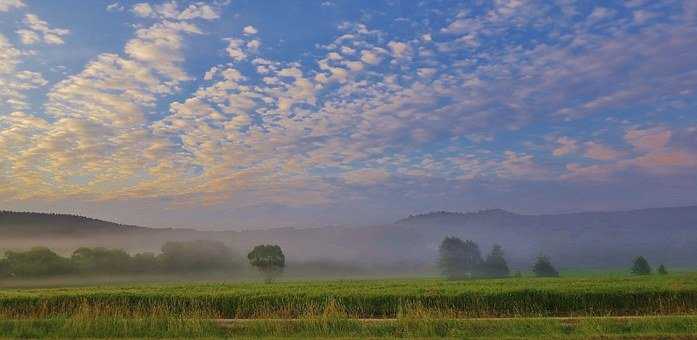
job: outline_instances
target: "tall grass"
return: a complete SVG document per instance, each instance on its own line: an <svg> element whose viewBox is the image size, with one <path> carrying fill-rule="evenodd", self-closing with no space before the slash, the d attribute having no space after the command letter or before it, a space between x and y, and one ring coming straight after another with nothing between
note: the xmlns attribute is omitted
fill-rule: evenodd
<svg viewBox="0 0 697 340"><path fill-rule="evenodd" d="M302 318L335 315L350 318L392 318L409 316L447 318L486 317L603 315L648 315L685 314L697 312L697 276L692 274L662 277L527 279L481 280L464 282L432 280L345 281L265 284L245 284L147 285L127 287L101 287L3 290L0 294L0 319L70 317L84 314L130 318L149 316L212 318Z"/></svg>

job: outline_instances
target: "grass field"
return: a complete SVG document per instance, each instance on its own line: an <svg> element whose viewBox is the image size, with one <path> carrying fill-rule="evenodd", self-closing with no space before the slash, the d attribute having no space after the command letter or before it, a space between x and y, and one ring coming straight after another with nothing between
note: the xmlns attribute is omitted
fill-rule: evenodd
<svg viewBox="0 0 697 340"><path fill-rule="evenodd" d="M0 335L7 337L233 337L428 337L533 337L646 336L671 335L681 337L697 335L697 274L673 274L666 276L630 277L608 277L596 276L547 279L517 278L494 280L449 281L425 279L284 282L267 285L259 283L225 283L112 285L83 287L4 289L0 291Z"/></svg>

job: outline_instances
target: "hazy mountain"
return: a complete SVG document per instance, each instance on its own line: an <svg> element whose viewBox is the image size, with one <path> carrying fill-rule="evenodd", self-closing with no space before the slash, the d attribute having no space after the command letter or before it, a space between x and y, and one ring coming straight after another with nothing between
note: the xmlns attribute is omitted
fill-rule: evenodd
<svg viewBox="0 0 697 340"><path fill-rule="evenodd" d="M609 267L626 266L634 256L645 255L653 264L664 263L674 266L697 266L697 206L648 209L627 211L534 215L523 215L495 209L468 213L438 212L411 216L392 224L364 227L333 227L304 229L288 228L240 232L228 231L217 232L173 229L155 229L123 225L75 216L4 212L0 213L0 245L4 248L40 244L68 250L78 244L100 245L125 248L133 250L157 250L162 243L168 240L197 239L213 239L225 241L243 253L258 243L277 243L283 247L289 259L300 261L329 261L374 266L393 265L408 268L433 264L439 243L446 236L456 236L477 241L485 254L495 242L502 245L512 266L526 268L538 254L544 253L560 266L572 267Z"/></svg>

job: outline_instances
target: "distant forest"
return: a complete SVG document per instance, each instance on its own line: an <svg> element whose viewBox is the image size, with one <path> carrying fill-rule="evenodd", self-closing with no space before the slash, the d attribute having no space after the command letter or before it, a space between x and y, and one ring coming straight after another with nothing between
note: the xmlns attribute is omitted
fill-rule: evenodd
<svg viewBox="0 0 697 340"><path fill-rule="evenodd" d="M63 257L45 247L35 247L26 251L7 251L4 258L0 259L0 277L13 277L32 278L76 274L108 274L167 273L189 273L211 271L234 271L242 266L242 258L221 242L199 240L185 242L168 242L163 245L159 255L148 252L131 255L121 249L109 249L101 247L82 247L74 251L70 257Z"/></svg>

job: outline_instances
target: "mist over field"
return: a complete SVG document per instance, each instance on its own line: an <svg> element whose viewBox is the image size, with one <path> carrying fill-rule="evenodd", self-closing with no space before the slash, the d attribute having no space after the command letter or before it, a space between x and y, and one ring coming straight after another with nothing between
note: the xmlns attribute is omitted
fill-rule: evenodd
<svg viewBox="0 0 697 340"><path fill-rule="evenodd" d="M45 246L60 254L67 256L80 247L99 247L123 249L132 254L143 252L158 254L166 242L190 242L195 239L221 242L229 247L230 256L236 264L236 269L229 273L208 273L166 274L161 280L176 278L243 279L254 278L256 273L246 263L244 257L256 244L279 244L289 262L285 272L287 278L312 277L316 278L347 277L432 276L438 274L437 259L440 242L446 237L453 236L476 242L484 255L495 244L501 245L511 270L528 272L537 256L543 254L551 258L558 267L565 269L592 269L625 270L634 257L642 255L657 263L680 268L694 268L697 251L692 241L697 238L697 206L610 212L594 212L548 215L522 215L500 210L488 210L466 213L437 212L410 216L391 224L370 226L307 228L284 228L243 231L202 231L190 229L160 229L124 225L74 216L6 212L0 213L0 248L4 250L25 250L37 246ZM143 278L158 280L155 273L142 273Z"/></svg>

